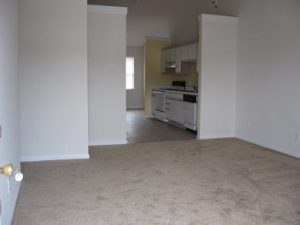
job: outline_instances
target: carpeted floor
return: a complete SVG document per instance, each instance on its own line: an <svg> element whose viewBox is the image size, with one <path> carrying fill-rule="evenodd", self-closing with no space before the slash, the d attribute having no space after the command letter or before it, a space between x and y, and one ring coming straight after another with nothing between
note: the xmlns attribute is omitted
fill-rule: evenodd
<svg viewBox="0 0 300 225"><path fill-rule="evenodd" d="M193 140L136 144L122 146L92 148L90 160L35 163L23 164L25 176L16 213L15 225L300 225L300 160L285 156L248 143L233 139L222 140L200 141Z"/></svg>

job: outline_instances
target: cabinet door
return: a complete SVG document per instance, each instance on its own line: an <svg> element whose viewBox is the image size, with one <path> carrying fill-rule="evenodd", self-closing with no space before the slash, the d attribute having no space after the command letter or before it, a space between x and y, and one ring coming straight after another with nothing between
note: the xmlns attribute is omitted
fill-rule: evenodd
<svg viewBox="0 0 300 225"><path fill-rule="evenodd" d="M197 104L194 103L184 102L184 122L185 124L196 125L197 111Z"/></svg>
<svg viewBox="0 0 300 225"><path fill-rule="evenodd" d="M181 59L182 61L181 56L182 47L177 47L176 50L176 73L180 73L182 72L181 65Z"/></svg>
<svg viewBox="0 0 300 225"><path fill-rule="evenodd" d="M172 109L171 101L170 99L166 99L165 102L165 115L166 119L173 120L173 116L174 117L172 113L174 111L170 109Z"/></svg>
<svg viewBox="0 0 300 225"><path fill-rule="evenodd" d="M181 46L181 61L187 61L189 57L188 54L188 46Z"/></svg>
<svg viewBox="0 0 300 225"><path fill-rule="evenodd" d="M176 48L171 48L170 50L169 48L170 54L170 60L171 62L175 62L176 60Z"/></svg>
<svg viewBox="0 0 300 225"><path fill-rule="evenodd" d="M197 58L197 45L196 43L194 44L188 45L188 59L191 60L196 60Z"/></svg>
<svg viewBox="0 0 300 225"><path fill-rule="evenodd" d="M166 118L170 120L174 121L178 123L183 124L184 120L184 108L183 101L170 99L167 99L166 102Z"/></svg>
<svg viewBox="0 0 300 225"><path fill-rule="evenodd" d="M175 48L170 48L172 49L167 49L165 50L166 54L165 52L166 57L164 58L166 58L166 62L168 63L171 62L175 62L176 60L176 52Z"/></svg>
<svg viewBox="0 0 300 225"><path fill-rule="evenodd" d="M151 111L154 116L156 111L155 108L156 96L154 92L152 92L151 110Z"/></svg>
<svg viewBox="0 0 300 225"><path fill-rule="evenodd" d="M165 51L164 49L165 55L165 61L166 63L170 62L171 56L171 54L170 49L166 49Z"/></svg>
<svg viewBox="0 0 300 225"><path fill-rule="evenodd" d="M161 73L166 73L166 50L162 50L161 53Z"/></svg>

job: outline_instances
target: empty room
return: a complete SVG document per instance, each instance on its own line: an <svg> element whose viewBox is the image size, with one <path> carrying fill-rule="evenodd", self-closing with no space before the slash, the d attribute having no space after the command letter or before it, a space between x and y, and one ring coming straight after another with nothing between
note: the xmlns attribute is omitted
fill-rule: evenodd
<svg viewBox="0 0 300 225"><path fill-rule="evenodd" d="M0 225L300 225L300 12L300 0L294 0L89 0L0 0Z"/></svg>

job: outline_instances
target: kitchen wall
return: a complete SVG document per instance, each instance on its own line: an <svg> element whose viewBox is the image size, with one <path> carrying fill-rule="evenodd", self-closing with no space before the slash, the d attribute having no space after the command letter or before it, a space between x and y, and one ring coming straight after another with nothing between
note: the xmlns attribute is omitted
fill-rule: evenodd
<svg viewBox="0 0 300 225"><path fill-rule="evenodd" d="M299 102L300 94L300 78L299 74L300 68L300 46L299 42L300 32L300 25L299 27L300 16L299 12L300 4L299 0L268 0L262 1L256 0L248 1L241 1L239 29L238 67L237 110L237 137L298 157L300 157L300 106Z"/></svg>
<svg viewBox="0 0 300 225"><path fill-rule="evenodd" d="M89 105L89 145L123 144L126 143L126 102L125 69L126 47L126 17L127 9L120 7L89 6L88 19L88 87Z"/></svg>
<svg viewBox="0 0 300 225"><path fill-rule="evenodd" d="M191 72L193 73L183 74L175 74L169 75L170 77L170 83L171 85L172 81L184 81L186 82L186 86L193 86L198 87L198 73L196 72Z"/></svg>
<svg viewBox="0 0 300 225"><path fill-rule="evenodd" d="M143 109L144 107L144 48L142 47L127 47L127 54L126 52L127 57L134 57L135 61L134 70L135 68L134 81L134 89L132 90L126 90L126 105L127 109Z"/></svg>
<svg viewBox="0 0 300 225"><path fill-rule="evenodd" d="M15 168L16 169L20 168L19 151L19 114L18 81L18 0L0 0L0 81L0 125L2 128L2 134L0 138L0 166L12 163ZM16 183L14 179L9 179L1 175L0 178L0 199L1 203L0 224L7 225L11 224L19 190L19 184ZM8 189L8 181L11 186L10 192Z"/></svg>
<svg viewBox="0 0 300 225"><path fill-rule="evenodd" d="M145 101L144 99L145 105L145 112L147 115L151 115L151 108L152 92L152 88L156 86L170 85L170 79L169 75L167 75L161 74L161 50L171 45L171 41L159 40L147 40L145 43L144 47L145 65Z"/></svg>
<svg viewBox="0 0 300 225"><path fill-rule="evenodd" d="M200 104L198 104L198 118L200 118L198 126L200 131L198 134L200 139L215 138L235 137L236 83L237 38L237 18L233 17L209 15L202 15L200 18L200 41L199 45L201 50L200 60L201 82L199 82L200 90L199 96L200 98Z"/></svg>
<svg viewBox="0 0 300 225"><path fill-rule="evenodd" d="M20 36L19 40L20 56L21 135L22 161L30 161L56 159L83 158L88 158L88 122L87 99L87 5L85 0L23 0L19 2L20 18Z"/></svg>

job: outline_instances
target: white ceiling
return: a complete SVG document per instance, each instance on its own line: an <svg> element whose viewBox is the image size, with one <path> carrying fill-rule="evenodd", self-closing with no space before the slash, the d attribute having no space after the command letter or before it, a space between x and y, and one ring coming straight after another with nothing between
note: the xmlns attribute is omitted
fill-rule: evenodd
<svg viewBox="0 0 300 225"><path fill-rule="evenodd" d="M226 15L236 16L238 11L238 6L239 0L218 0L219 4L219 8L215 9L211 3L213 0L88 0L89 4L101 5L122 6L128 7L127 26L127 46L143 46L146 37L169 38L178 43L193 41L198 38L198 15L202 13Z"/></svg>

